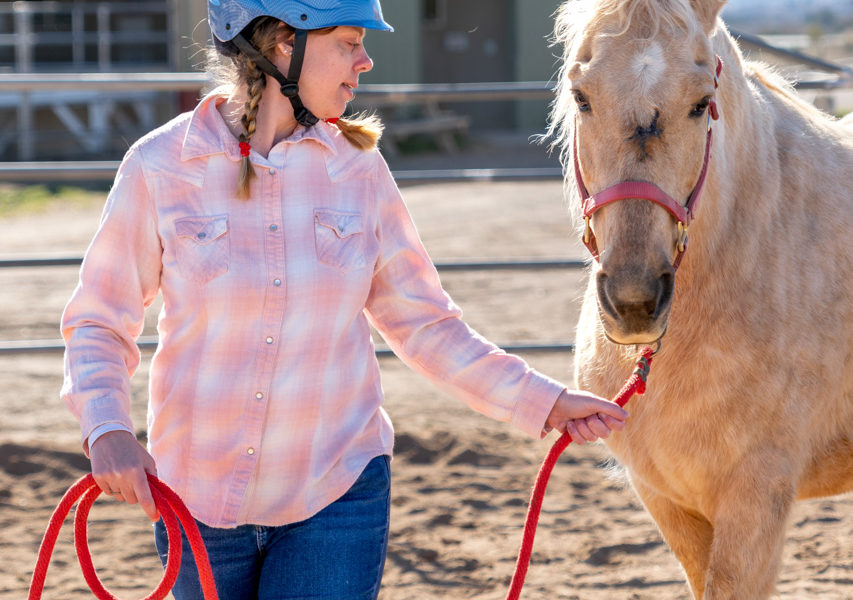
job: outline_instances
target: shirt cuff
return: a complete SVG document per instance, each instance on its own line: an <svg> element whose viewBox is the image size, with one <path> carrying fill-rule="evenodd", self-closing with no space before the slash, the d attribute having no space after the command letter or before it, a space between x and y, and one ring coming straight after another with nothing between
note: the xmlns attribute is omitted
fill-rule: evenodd
<svg viewBox="0 0 853 600"><path fill-rule="evenodd" d="M98 438L107 433L114 431L126 431L132 434L135 433L122 424L115 422L109 422L96 427L90 434L85 442L85 447L87 450L87 457L91 449L92 445L96 442Z"/></svg>
<svg viewBox="0 0 853 600"><path fill-rule="evenodd" d="M566 390L566 386L540 373L535 374L527 390L521 395L511 418L511 424L529 435L536 438L543 439L551 429L546 426L547 419L561 393Z"/></svg>

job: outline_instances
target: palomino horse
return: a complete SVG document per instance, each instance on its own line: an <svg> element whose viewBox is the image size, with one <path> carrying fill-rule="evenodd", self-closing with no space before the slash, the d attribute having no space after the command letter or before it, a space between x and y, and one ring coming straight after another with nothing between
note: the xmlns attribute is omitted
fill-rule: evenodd
<svg viewBox="0 0 853 600"><path fill-rule="evenodd" d="M637 344L663 342L651 369L648 392L627 406L631 414L626 430L610 437L608 447L625 468L636 491L682 565L695 598L745 600L767 598L774 590L788 517L795 500L844 493L853 486L853 131L798 99L788 85L762 67L745 61L719 17L722 0L570 0L559 9L555 31L564 51L550 131L561 148L571 202L590 217L583 233L595 256L577 330L576 384L605 396L613 396L633 364Z"/></svg>

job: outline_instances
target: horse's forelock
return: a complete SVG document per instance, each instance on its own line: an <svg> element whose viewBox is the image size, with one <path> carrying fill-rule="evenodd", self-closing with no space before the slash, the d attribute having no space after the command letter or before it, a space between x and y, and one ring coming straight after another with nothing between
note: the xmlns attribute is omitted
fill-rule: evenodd
<svg viewBox="0 0 853 600"><path fill-rule="evenodd" d="M701 25L689 0L577 0L573 3L584 3L592 6L594 13L587 26L599 31L607 28L610 35L620 35L640 21L649 37L654 37L661 30L681 30L692 34L702 29Z"/></svg>
<svg viewBox="0 0 853 600"><path fill-rule="evenodd" d="M563 47L563 66L580 38L597 36L618 37L639 23L644 36L650 39L656 37L661 30L684 32L690 38L702 31L702 27L691 5L689 0L566 0L555 13L555 25L552 45Z"/></svg>

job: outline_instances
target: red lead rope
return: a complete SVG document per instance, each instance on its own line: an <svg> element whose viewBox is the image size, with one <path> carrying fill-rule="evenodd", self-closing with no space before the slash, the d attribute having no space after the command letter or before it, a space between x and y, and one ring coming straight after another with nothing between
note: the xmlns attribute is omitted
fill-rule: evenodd
<svg viewBox="0 0 853 600"><path fill-rule="evenodd" d="M53 514L42 542L32 579L28 600L40 600L47 570L60 529L73 504L82 497L75 514L75 546L83 574L90 588L99 600L120 600L103 586L95 571L88 545L86 532L88 515L92 505L101 491L90 473L76 482L65 494ZM157 478L148 474L153 498L166 526L170 550L164 575L156 589L142 600L163 600L174 585L179 570L181 553L181 540L178 520L186 532L197 565L205 600L218 600L213 577L204 545L194 520L177 494ZM537 476L526 519L521 547L507 600L518 600L529 565L533 543L546 487L551 473L559 457L573 439L565 432L556 442L545 459ZM635 393L641 395L645 392L646 381L655 350L646 346L637 361L637 367L612 401L623 407Z"/></svg>
<svg viewBox="0 0 853 600"><path fill-rule="evenodd" d="M101 600L119 600L105 588L95 572L87 540L87 518L92 505L101 492L92 475L88 474L75 483L65 494L53 514L42 542L31 582L28 600L37 600L41 597L50 560L60 529L73 504L82 497L75 514L75 546L82 572L95 597ZM205 600L218 600L213 577L204 545L195 522L178 495L168 486L152 475L148 474L152 495L166 526L170 550L164 575L156 589L142 600L164 600L174 584L180 567L181 549L181 534L178 521L187 535L199 573Z"/></svg>
<svg viewBox="0 0 853 600"><path fill-rule="evenodd" d="M515 600L519 599L529 565L536 530L546 487L551 473L559 457L572 440L568 433L564 433L555 443L546 457L538 473L530 501L525 523L522 542L510 588L506 600ZM650 347L645 347L637 361L636 368L623 387L612 400L622 408L635 393L641 395L646 391L646 380L655 350Z"/></svg>

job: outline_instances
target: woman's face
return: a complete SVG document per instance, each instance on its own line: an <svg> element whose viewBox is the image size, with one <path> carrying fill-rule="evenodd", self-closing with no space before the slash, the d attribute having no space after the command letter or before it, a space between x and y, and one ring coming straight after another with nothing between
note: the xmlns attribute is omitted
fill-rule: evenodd
<svg viewBox="0 0 853 600"><path fill-rule="evenodd" d="M363 44L365 29L347 26L341 26L328 31L313 32L308 35L304 59L299 82L299 95L304 105L316 116L321 119L341 117L346 108L346 104L354 98L353 90L358 86L359 75L372 69L374 63L367 54ZM278 47L287 53L287 68L292 48L292 37Z"/></svg>

